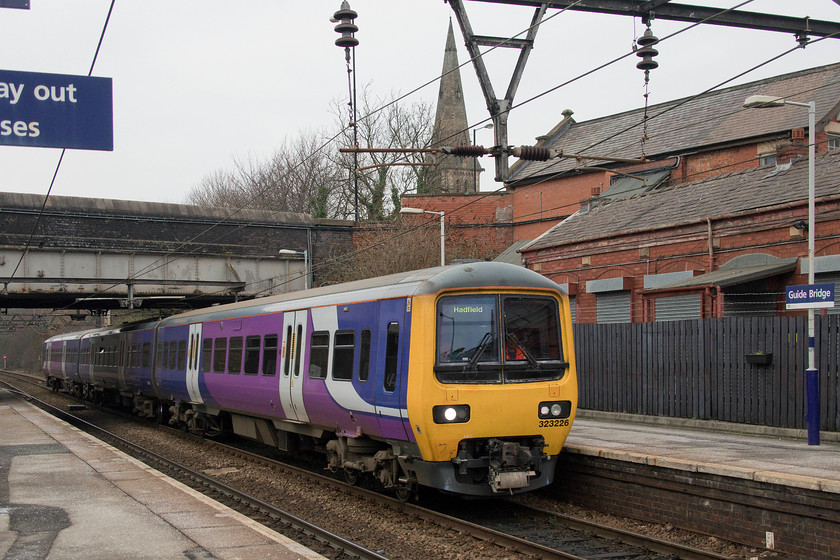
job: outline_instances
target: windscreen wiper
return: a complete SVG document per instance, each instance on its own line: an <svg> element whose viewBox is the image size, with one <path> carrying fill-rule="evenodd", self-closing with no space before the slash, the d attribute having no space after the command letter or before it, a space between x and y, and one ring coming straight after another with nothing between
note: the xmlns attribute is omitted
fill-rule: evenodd
<svg viewBox="0 0 840 560"><path fill-rule="evenodd" d="M474 368L487 347L493 339L493 335L492 332L486 332L476 350L470 360L469 365L468 363L470 369Z"/></svg>
<svg viewBox="0 0 840 560"><path fill-rule="evenodd" d="M530 366L536 369L541 369L540 365L530 353L520 342L513 334L507 334L508 340L512 342L522 353L525 358L528 362Z"/></svg>

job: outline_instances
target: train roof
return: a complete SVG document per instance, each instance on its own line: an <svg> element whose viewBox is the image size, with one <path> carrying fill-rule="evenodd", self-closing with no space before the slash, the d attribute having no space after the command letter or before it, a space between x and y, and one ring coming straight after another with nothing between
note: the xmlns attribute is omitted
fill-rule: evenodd
<svg viewBox="0 0 840 560"><path fill-rule="evenodd" d="M385 299L437 293L443 290L469 288L511 288L518 287L559 290L559 285L540 274L520 266L495 262L475 262L411 271L390 275L249 300L241 302L199 309L175 315L161 321L160 325L175 325L210 314L216 318L235 317L244 312L274 312L301 307L346 303L376 299Z"/></svg>

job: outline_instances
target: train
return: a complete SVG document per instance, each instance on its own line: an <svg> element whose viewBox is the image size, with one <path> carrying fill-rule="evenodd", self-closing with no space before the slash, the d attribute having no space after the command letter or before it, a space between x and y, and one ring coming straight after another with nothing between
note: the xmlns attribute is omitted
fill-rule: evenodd
<svg viewBox="0 0 840 560"><path fill-rule="evenodd" d="M89 400L126 406L136 414L210 436L231 433L293 453L320 452L328 469L341 472L351 484L368 475L406 500L423 487L469 497L515 494L541 488L553 482L557 460L575 417L578 393L569 298L554 281L523 267L491 261L431 268L183 312L162 319L52 336L43 343L43 367L48 386Z"/></svg>

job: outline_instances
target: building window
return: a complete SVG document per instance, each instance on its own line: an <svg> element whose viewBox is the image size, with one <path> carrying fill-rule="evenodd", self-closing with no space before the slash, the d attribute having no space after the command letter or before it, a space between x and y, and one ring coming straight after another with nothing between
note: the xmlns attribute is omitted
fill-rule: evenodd
<svg viewBox="0 0 840 560"><path fill-rule="evenodd" d="M773 166L777 164L777 155L774 153L770 154L763 154L759 155L760 165L763 166Z"/></svg>
<svg viewBox="0 0 840 560"><path fill-rule="evenodd" d="M840 149L840 135L829 134L828 137L827 147L830 150Z"/></svg>

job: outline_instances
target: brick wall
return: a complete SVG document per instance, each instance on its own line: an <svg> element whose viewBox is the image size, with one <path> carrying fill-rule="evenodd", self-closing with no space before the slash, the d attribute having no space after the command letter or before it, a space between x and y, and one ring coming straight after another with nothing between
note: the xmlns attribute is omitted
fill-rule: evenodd
<svg viewBox="0 0 840 560"><path fill-rule="evenodd" d="M765 547L767 531L773 533L776 550L803 558L826 560L835 558L840 545L840 495L716 475L677 470L575 454L563 451L557 468L555 482L549 490L561 499L616 515L663 524L710 535L761 549Z"/></svg>
<svg viewBox="0 0 840 560"><path fill-rule="evenodd" d="M479 193L472 195L405 195L401 201L403 207L409 207L444 213L445 229L447 240L447 260L454 258L493 258L513 244L512 211L512 197L507 193ZM427 223L429 228L439 228L439 217L427 214L425 215L403 215L401 219L415 223Z"/></svg>

